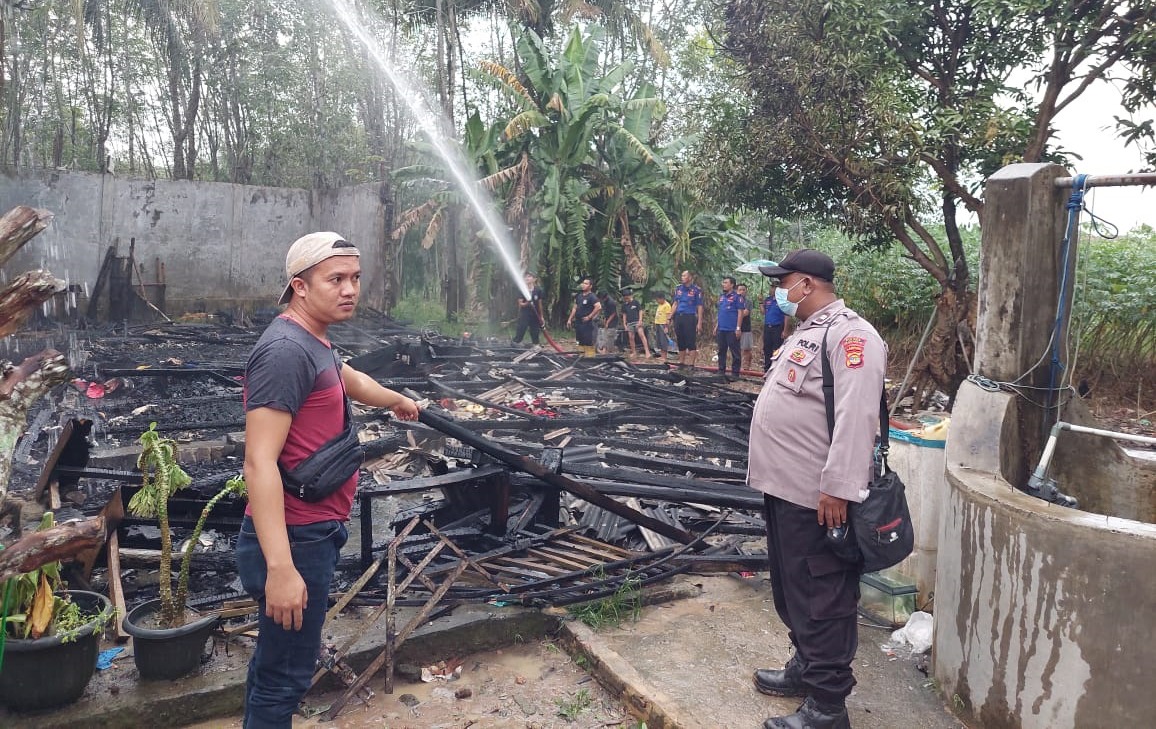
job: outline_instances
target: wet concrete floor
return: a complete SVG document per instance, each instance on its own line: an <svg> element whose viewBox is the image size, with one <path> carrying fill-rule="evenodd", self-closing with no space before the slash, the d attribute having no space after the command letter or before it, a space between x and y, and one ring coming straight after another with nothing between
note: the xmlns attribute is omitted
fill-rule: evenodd
<svg viewBox="0 0 1156 729"><path fill-rule="evenodd" d="M765 574L743 579L728 575L682 576L659 588L658 602L642 608L639 620L596 631L558 611L468 606L421 629L405 646L403 661L416 663L454 657L464 659L462 679L442 685L409 685L399 680L394 695L382 695L380 677L372 682L380 703L353 708L330 724L302 718L295 726L369 727L481 727L531 729L639 726L626 710L647 721L648 728L677 727L712 729L757 728L767 716L793 712L797 700L766 697L754 690L750 677L755 668L781 666L789 656L789 641L774 611ZM0 711L0 726L43 727L128 727L197 725L198 729L238 727L247 648L220 649L199 674L173 683L139 684L129 659L93 681L79 702L48 714L13 716ZM892 631L863 626L855 668L858 684L848 703L853 727L860 729L903 727L954 729L966 726L952 715L912 657L884 652ZM359 659L350 662L363 665L379 650L380 636L369 630L359 639ZM332 627L335 637L363 631L354 616L344 616ZM308 696L308 705L321 709L337 694L323 692ZM583 706L571 719L559 715L561 708ZM412 707L399 701L406 692L418 700ZM470 688L470 696L456 697L458 688Z"/></svg>

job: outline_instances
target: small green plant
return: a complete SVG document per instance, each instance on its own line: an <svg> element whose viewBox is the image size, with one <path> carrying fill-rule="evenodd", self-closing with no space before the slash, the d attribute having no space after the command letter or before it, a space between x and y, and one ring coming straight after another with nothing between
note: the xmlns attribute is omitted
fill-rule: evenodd
<svg viewBox="0 0 1156 729"><path fill-rule="evenodd" d="M627 577L613 595L603 599L571 607L570 612L583 623L596 630L606 627L618 627L627 617L636 622L641 612L641 604L640 579Z"/></svg>
<svg viewBox="0 0 1156 729"><path fill-rule="evenodd" d="M153 421L139 439L142 449L138 459L138 468L142 474L142 487L131 499L128 506L130 512L137 516L157 519L161 537L161 554L158 578L161 607L159 622L165 629L184 625L192 553L211 511L221 499L230 494L240 496L245 495L245 483L240 476L230 479L222 489L207 502L199 517L181 560L177 591L172 590L172 538L167 505L174 494L191 483L191 478L180 466L177 460L177 444L173 439L161 436Z"/></svg>
<svg viewBox="0 0 1156 729"><path fill-rule="evenodd" d="M3 631L5 637L21 639L34 639L55 636L65 642L75 641L78 631L99 617L100 613L88 614L81 611L79 606L57 592L65 586L60 574L61 566L59 561L53 561L28 572L9 578L0 587L0 613L3 617ZM37 531L49 529L55 525L53 512L45 512ZM112 615L110 611L106 618Z"/></svg>
<svg viewBox="0 0 1156 729"><path fill-rule="evenodd" d="M593 702L593 698L588 690L583 688L570 698L565 700L557 698L556 703L558 707L557 715L562 718L568 721L575 721L581 713L587 709Z"/></svg>

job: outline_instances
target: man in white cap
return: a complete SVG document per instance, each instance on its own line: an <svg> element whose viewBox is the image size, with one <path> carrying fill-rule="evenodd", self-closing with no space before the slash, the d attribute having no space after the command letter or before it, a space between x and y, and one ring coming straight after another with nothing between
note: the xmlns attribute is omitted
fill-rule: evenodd
<svg viewBox="0 0 1156 729"><path fill-rule="evenodd" d="M327 337L327 326L353 318L359 295L361 274L359 250L335 232L317 232L299 238L290 248L286 260L287 285L278 303L289 305L265 330L249 357L245 378L246 439L244 473L249 500L237 544L238 570L243 586L259 602L259 638L248 668L244 728L291 728L292 717L311 682L319 652L329 590L339 553L347 538L346 526L358 480L356 471L324 497L308 501L285 488L285 475L346 430L347 396L369 406L389 408L399 419L417 419L419 407L409 398L389 389L338 360Z"/></svg>

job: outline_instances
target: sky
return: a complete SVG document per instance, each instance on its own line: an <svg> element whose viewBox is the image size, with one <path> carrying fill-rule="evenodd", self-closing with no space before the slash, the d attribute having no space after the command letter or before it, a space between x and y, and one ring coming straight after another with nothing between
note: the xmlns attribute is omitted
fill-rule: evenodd
<svg viewBox="0 0 1156 729"><path fill-rule="evenodd" d="M1123 141L1116 137L1114 116L1127 117L1119 102L1119 93L1106 82L1096 82L1081 97L1057 116L1054 123L1057 133L1056 138L1062 147L1079 154L1083 159L1074 161L1068 169L1074 174L1106 175L1145 171L1143 152L1133 146L1125 147ZM1124 233L1143 223L1156 227L1156 187L1147 186L1092 188L1086 198L1086 206L1098 216L1112 222ZM1149 108L1148 119L1156 114L1156 108ZM1140 122L1146 117L1134 117L1133 121ZM1085 214L1081 222L1088 222Z"/></svg>

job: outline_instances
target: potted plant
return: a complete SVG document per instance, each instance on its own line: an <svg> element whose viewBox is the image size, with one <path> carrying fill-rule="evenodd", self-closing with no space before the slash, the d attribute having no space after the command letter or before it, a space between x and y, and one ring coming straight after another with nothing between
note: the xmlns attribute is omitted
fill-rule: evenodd
<svg viewBox="0 0 1156 729"><path fill-rule="evenodd" d="M181 558L177 587L173 590L172 577L173 544L168 511L169 499L179 490L189 485L191 478L177 463L177 446L174 440L161 436L153 422L140 438L142 449L138 459L138 467L143 477L142 488L129 500L128 509L136 516L156 518L161 536L161 550L159 572L159 598L137 606L124 617L123 628L133 637L134 659L142 679L175 679L192 672L199 664L205 641L219 620L215 614L200 616L187 608L188 584L193 551L211 511L224 496L244 494L244 481L239 477L231 479L204 506Z"/></svg>
<svg viewBox="0 0 1156 729"><path fill-rule="evenodd" d="M64 590L59 561L54 561L4 581L0 591L0 613L3 622L0 632L0 704L17 711L46 709L69 703L79 698L94 673L102 628L114 614L111 603L105 596L94 592ZM39 530L53 527L53 513L46 512Z"/></svg>

